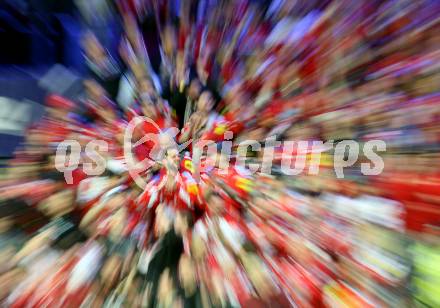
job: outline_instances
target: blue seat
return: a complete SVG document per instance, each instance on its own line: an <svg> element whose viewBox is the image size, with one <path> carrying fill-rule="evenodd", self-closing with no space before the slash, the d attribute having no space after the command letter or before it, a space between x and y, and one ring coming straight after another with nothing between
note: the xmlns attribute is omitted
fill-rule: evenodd
<svg viewBox="0 0 440 308"><path fill-rule="evenodd" d="M79 73L83 73L85 70L84 61L82 53L82 49L81 42L82 31L81 26L78 21L71 16L67 14L56 14L55 16L60 24L62 31L62 35L63 39L62 43L63 47L62 57L62 61L65 66Z"/></svg>

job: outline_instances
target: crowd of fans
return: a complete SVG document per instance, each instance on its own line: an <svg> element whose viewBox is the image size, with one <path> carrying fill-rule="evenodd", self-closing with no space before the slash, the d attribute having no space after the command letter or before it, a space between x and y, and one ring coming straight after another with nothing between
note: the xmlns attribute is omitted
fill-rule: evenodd
<svg viewBox="0 0 440 308"><path fill-rule="evenodd" d="M28 129L25 143L17 151L0 186L0 300L8 307L259 307L399 307L440 305L439 231L440 213L439 149L440 142L439 3L430 0L410 1L271 1L126 1L113 3L124 30L117 55L110 53L91 30L84 35L84 57L92 76L84 82L85 96L74 103L58 95L48 96L45 119ZM344 179L335 175L332 149L320 153L319 173L307 173L313 154L308 151L305 171L293 177L282 173L276 153L284 152L282 146L274 147L275 158L269 172L253 172L234 164L244 154L248 163L263 164L262 150L237 153L237 145L244 140L259 140L263 151L271 135L282 141L357 141L361 148L369 139L386 141L383 173L371 177L360 174L363 157L346 170ZM76 140L84 151L91 140L107 141L108 151L98 151L107 168L101 175L87 175L83 166L97 163L96 157L81 154L80 163L71 170L73 181L66 183L56 152L63 140ZM156 123L144 122L133 128L130 144L135 165L152 156L155 143L142 137L155 133L164 152L135 175L147 184L139 186L126 159L126 132L132 120L143 115ZM216 146L214 152L199 151L195 145L199 140L211 140ZM154 28L156 37L143 35L141 23ZM189 140L193 142L180 152L176 146ZM228 141L233 153L228 156L222 151ZM203 166L194 162L194 156L200 157Z"/></svg>

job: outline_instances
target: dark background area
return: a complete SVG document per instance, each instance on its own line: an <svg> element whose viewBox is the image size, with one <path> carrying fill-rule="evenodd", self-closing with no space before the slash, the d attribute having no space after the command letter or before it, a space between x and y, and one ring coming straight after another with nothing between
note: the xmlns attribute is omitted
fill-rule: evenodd
<svg viewBox="0 0 440 308"><path fill-rule="evenodd" d="M47 93L47 88L41 85L40 80L55 68L59 70L67 70L78 76L84 74L84 67L81 49L81 38L83 26L73 0L1 0L0 5L0 97L3 98L0 107L3 111L0 116L0 158L9 158L13 153L14 148L23 140L24 129L44 114L44 99ZM15 104L26 104L31 115L24 117L23 123L16 124L23 129L12 131L5 122L16 121L9 116Z"/></svg>

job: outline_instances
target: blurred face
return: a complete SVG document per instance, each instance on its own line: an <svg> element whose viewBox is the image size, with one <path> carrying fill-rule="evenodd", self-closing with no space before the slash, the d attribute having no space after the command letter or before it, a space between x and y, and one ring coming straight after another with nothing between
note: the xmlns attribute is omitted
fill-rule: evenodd
<svg viewBox="0 0 440 308"><path fill-rule="evenodd" d="M174 168L177 169L177 167L179 164L180 159L179 157L179 153L177 149L170 149L168 150L167 151L167 162L170 167L174 169Z"/></svg>
<svg viewBox="0 0 440 308"><path fill-rule="evenodd" d="M129 64L129 65L132 72L135 78L138 82L140 82L145 79L146 75L146 73L144 67L140 62L135 62L135 61Z"/></svg>
<svg viewBox="0 0 440 308"><path fill-rule="evenodd" d="M194 255L195 260L200 261L203 259L206 254L207 250L207 248L204 241L203 240L198 234L194 234L193 232L193 236L191 244L191 250L193 257Z"/></svg>
<svg viewBox="0 0 440 308"><path fill-rule="evenodd" d="M12 219L8 217L2 217L4 218L0 218L0 234L3 233L7 231L12 227L14 222L13 219ZM4 263L3 262L7 261L6 260L4 261L2 262L1 254L0 252L0 262Z"/></svg>
<svg viewBox="0 0 440 308"><path fill-rule="evenodd" d="M120 257L116 255L113 255L109 258L108 258L103 267L101 270L101 277L103 281L103 285L105 290L106 291L110 290L115 284L117 280L121 268L122 262Z"/></svg>
<svg viewBox="0 0 440 308"><path fill-rule="evenodd" d="M159 136L159 143L161 148L168 148L172 147L175 143L174 138L170 135L166 133L164 133ZM173 154L174 156L174 153Z"/></svg>
<svg viewBox="0 0 440 308"><path fill-rule="evenodd" d="M156 213L156 217L155 232L157 236L162 236L166 234L172 227L172 223L170 219L166 213L163 205L162 205L157 208Z"/></svg>
<svg viewBox="0 0 440 308"><path fill-rule="evenodd" d="M135 19L132 15L128 14L127 13L124 17L125 32L130 43L136 46L137 40L137 24Z"/></svg>
<svg viewBox="0 0 440 308"><path fill-rule="evenodd" d="M49 216L58 216L71 211L73 203L73 192L70 190L66 190L53 195L39 203L38 208L44 213Z"/></svg>
<svg viewBox="0 0 440 308"><path fill-rule="evenodd" d="M217 215L221 213L224 207L223 200L218 196L215 195L210 198L208 206L212 213Z"/></svg>
<svg viewBox="0 0 440 308"><path fill-rule="evenodd" d="M44 135L40 132L36 130L33 130L27 137L27 141L30 145L34 146L43 145L45 140L45 139Z"/></svg>
<svg viewBox="0 0 440 308"><path fill-rule="evenodd" d="M106 205L106 207L112 210L119 208L120 206L126 202L126 194L118 194L113 197L109 199Z"/></svg>
<svg viewBox="0 0 440 308"><path fill-rule="evenodd" d="M164 34L164 50L165 52L168 56L172 55L174 50L176 50L175 43L175 35L174 30L171 26L167 26L165 29Z"/></svg>
<svg viewBox="0 0 440 308"><path fill-rule="evenodd" d="M180 234L181 235L185 233L187 231L188 227L188 220L185 215L179 212L178 212L174 221L174 228L176 232L176 234Z"/></svg>
<svg viewBox="0 0 440 308"><path fill-rule="evenodd" d="M199 100L198 101L198 110L201 111L207 112L211 110L213 106L214 102L211 93L208 91L204 91L200 96Z"/></svg>
<svg viewBox="0 0 440 308"><path fill-rule="evenodd" d="M85 45L85 49L88 56L90 58L94 61L98 61L104 57L105 57L105 54L103 49L101 45L94 35L93 34L89 34L86 38Z"/></svg>
<svg viewBox="0 0 440 308"><path fill-rule="evenodd" d="M110 122L116 118L116 116L112 109L99 108L98 110L98 114L104 121L109 122Z"/></svg>
<svg viewBox="0 0 440 308"><path fill-rule="evenodd" d="M47 109L49 116L55 119L61 119L65 120L66 115L67 117L68 112L66 109L58 108L53 108L47 107Z"/></svg>
<svg viewBox="0 0 440 308"><path fill-rule="evenodd" d="M156 112L154 107L151 103L147 102L143 102L143 103L141 108L144 115L151 118L155 118L156 116Z"/></svg>
<svg viewBox="0 0 440 308"><path fill-rule="evenodd" d="M139 89L141 94L146 93L152 96L155 93L153 85L149 80L144 78L139 83Z"/></svg>
<svg viewBox="0 0 440 308"><path fill-rule="evenodd" d="M92 80L88 80L86 81L85 81L84 85L86 89L88 97L92 100L97 101L99 101L104 95L104 91L103 89L96 81Z"/></svg>
<svg viewBox="0 0 440 308"><path fill-rule="evenodd" d="M186 295L190 295L195 291L196 283L194 265L190 257L185 254L183 254L180 260L179 265L179 278L184 289Z"/></svg>
<svg viewBox="0 0 440 308"><path fill-rule="evenodd" d="M188 95L190 98L190 99L194 100L198 98L200 94L201 88L200 82L196 79L194 79L193 81L192 79L190 86L188 90Z"/></svg>
<svg viewBox="0 0 440 308"><path fill-rule="evenodd" d="M247 136L248 139L251 140L262 140L264 139L264 135L265 131L263 128L259 128L249 131L249 132Z"/></svg>
<svg viewBox="0 0 440 308"><path fill-rule="evenodd" d="M166 306L172 301L173 293L172 294L173 288L173 284L168 269L166 269L161 275L160 280L159 278L158 292L157 297L158 295L159 302L160 302Z"/></svg>

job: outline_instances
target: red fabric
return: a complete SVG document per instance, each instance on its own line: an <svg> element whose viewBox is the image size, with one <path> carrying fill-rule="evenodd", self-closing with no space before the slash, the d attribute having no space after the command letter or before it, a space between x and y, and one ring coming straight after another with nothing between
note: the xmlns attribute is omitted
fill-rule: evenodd
<svg viewBox="0 0 440 308"><path fill-rule="evenodd" d="M61 109L70 110L74 108L75 104L75 103L59 95L52 94L47 97L46 102L47 106L49 107Z"/></svg>
<svg viewBox="0 0 440 308"><path fill-rule="evenodd" d="M39 130L45 133L46 137L48 138L47 142L60 142L65 140L67 135L72 131L67 127L65 122L57 121L50 119L46 119L41 120L43 121L38 125L38 130Z"/></svg>
<svg viewBox="0 0 440 308"><path fill-rule="evenodd" d="M418 202L405 202L406 216L405 221L407 229L413 231L422 232L426 231L429 225L437 225L440 220L440 205L435 205L426 203Z"/></svg>
<svg viewBox="0 0 440 308"><path fill-rule="evenodd" d="M186 30L184 26L183 26L179 28L178 41L178 45L177 47L179 51L183 51L185 46L186 37L187 35Z"/></svg>
<svg viewBox="0 0 440 308"><path fill-rule="evenodd" d="M235 63L233 59L232 58L228 60L227 60L225 64L222 68L222 75L224 83L226 83L231 80L234 76L235 70Z"/></svg>
<svg viewBox="0 0 440 308"><path fill-rule="evenodd" d="M67 184L67 186L72 187L77 187L82 180L86 178L87 178L87 176L83 170L82 168L78 168L73 171L72 172L72 180L73 178L72 184Z"/></svg>

